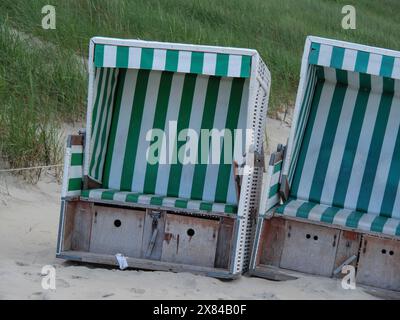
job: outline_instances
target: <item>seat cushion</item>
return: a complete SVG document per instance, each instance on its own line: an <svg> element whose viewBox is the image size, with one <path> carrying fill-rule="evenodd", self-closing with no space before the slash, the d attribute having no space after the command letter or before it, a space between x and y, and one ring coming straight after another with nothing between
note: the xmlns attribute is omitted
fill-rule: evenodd
<svg viewBox="0 0 400 320"><path fill-rule="evenodd" d="M375 232L393 236L400 236L400 220L395 218L390 218L377 215L376 214L366 213L339 208L302 200L295 199L291 199L284 204L278 207L275 212L276 214L291 217L301 218L313 221L351 228L361 232Z"/></svg>
<svg viewBox="0 0 400 320"><path fill-rule="evenodd" d="M216 203L172 197L165 197L157 195L131 192L127 192L110 189L93 189L89 190L82 190L81 199L97 201L95 200L108 201L112 200L114 201L124 203L135 203L143 205L170 208L174 208L184 210L186 209L191 210L209 212L218 213L233 214L237 214L237 205L232 204Z"/></svg>

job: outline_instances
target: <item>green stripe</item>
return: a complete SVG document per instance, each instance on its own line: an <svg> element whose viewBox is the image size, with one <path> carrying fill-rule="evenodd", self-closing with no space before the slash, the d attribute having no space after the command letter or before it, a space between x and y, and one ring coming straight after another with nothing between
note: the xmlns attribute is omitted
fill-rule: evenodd
<svg viewBox="0 0 400 320"><path fill-rule="evenodd" d="M393 212L394 204L396 199L400 178L400 167L399 163L400 155L400 130L398 130L394 149L392 157L390 164L390 167L387 180L383 199L380 211L380 215L388 216L388 217L392 216Z"/></svg>
<svg viewBox="0 0 400 320"><path fill-rule="evenodd" d="M242 97L245 79L243 78L234 78L232 82L227 116L225 125L225 129L229 132L231 139L230 143L232 147L229 154L225 154L225 145L228 135L225 130L224 136L224 141L222 145L217 182L217 188L215 194L215 201L224 203L227 201L228 189L233 174L232 171L232 165L234 145L233 143L234 139L234 129L237 129Z"/></svg>
<svg viewBox="0 0 400 320"><path fill-rule="evenodd" d="M73 153L71 156L71 166L81 166L83 163L83 153Z"/></svg>
<svg viewBox="0 0 400 320"><path fill-rule="evenodd" d="M335 207L328 207L323 213L321 216L320 221L323 222L332 224L334 219L334 218L340 209L341 208Z"/></svg>
<svg viewBox="0 0 400 320"><path fill-rule="evenodd" d="M94 128L94 124L96 123L98 107L100 98L103 79L104 70L108 70L104 68L100 68L99 78L98 85L96 89L96 97L92 113L92 122L91 135L93 135Z"/></svg>
<svg viewBox="0 0 400 320"><path fill-rule="evenodd" d="M98 179L97 172L97 166L99 162L99 158L97 156L97 152L98 148L101 148L101 144L99 147L99 143L101 131L101 125L103 121L104 114L107 110L106 109L106 104L107 98L106 94L107 90L107 86L109 82L109 77L112 69L107 68L106 75L105 85L103 91L104 91L101 104L100 111L100 116L98 120L98 123L95 135L92 136L92 140L94 144L93 152L91 156L91 161L90 168L94 170L94 177Z"/></svg>
<svg viewBox="0 0 400 320"><path fill-rule="evenodd" d="M394 64L395 58L390 56L384 56L386 55L382 56L382 59L380 71L380 76L387 77L391 77L392 75Z"/></svg>
<svg viewBox="0 0 400 320"><path fill-rule="evenodd" d="M139 193L129 193L128 195L127 193L126 200L124 201L134 203L138 203L139 196L142 194Z"/></svg>
<svg viewBox="0 0 400 320"><path fill-rule="evenodd" d="M95 177L100 178L104 172L100 172L100 167L101 159L106 156L105 155L107 142L106 140L108 136L109 130L107 123L110 123L109 118L112 117L113 105L113 99L114 92L113 92L116 79L116 69L113 69L112 73L112 77L110 91L107 102L106 107L106 116L104 124L104 128L103 126L102 130L100 146L100 152L99 157L97 160L97 165L95 170L96 174Z"/></svg>
<svg viewBox="0 0 400 320"><path fill-rule="evenodd" d="M251 56L242 56L241 67L241 69L240 76L246 78L250 76L251 64Z"/></svg>
<svg viewBox="0 0 400 320"><path fill-rule="evenodd" d="M82 184L82 178L70 178L68 181L68 191L72 191L81 190Z"/></svg>
<svg viewBox="0 0 400 320"><path fill-rule="evenodd" d="M101 198L103 200L113 200L114 194L117 192L115 191L108 190L103 192L102 191Z"/></svg>
<svg viewBox="0 0 400 320"><path fill-rule="evenodd" d="M212 211L212 205L214 204L206 202L201 202L200 205L199 209L203 211Z"/></svg>
<svg viewBox="0 0 400 320"><path fill-rule="evenodd" d="M166 54L166 58L165 69L167 71L175 72L176 70L177 72L178 64L179 51L175 50L167 50Z"/></svg>
<svg viewBox="0 0 400 320"><path fill-rule="evenodd" d="M176 200L175 201L175 207L180 208L187 208L188 202L188 200L178 199Z"/></svg>
<svg viewBox="0 0 400 320"><path fill-rule="evenodd" d="M360 82L363 86L364 90L359 90L357 96L355 106L353 113L342 159L333 199L333 205L339 207L344 207L344 204L347 192L352 171L357 148L360 137L363 121L365 115L371 87L371 75L360 74Z"/></svg>
<svg viewBox="0 0 400 320"><path fill-rule="evenodd" d="M384 226L388 219L387 217L377 216L373 221L371 225L371 226L370 230L376 232L383 232L383 230Z"/></svg>
<svg viewBox="0 0 400 320"><path fill-rule="evenodd" d="M371 141L361 186L357 203L357 210L360 211L367 212L373 187L381 151L385 133L388 121L393 98L393 93L389 94L382 94L380 103Z"/></svg>
<svg viewBox="0 0 400 320"><path fill-rule="evenodd" d="M354 71L362 73L366 73L367 71L369 58L370 54L367 52L362 51L358 51L356 60L355 69Z"/></svg>
<svg viewBox="0 0 400 320"><path fill-rule="evenodd" d="M330 63L330 67L335 68L341 69L342 67L344 57L345 49L340 47L334 47L333 46L331 59Z"/></svg>
<svg viewBox="0 0 400 320"><path fill-rule="evenodd" d="M399 223L396 229L395 235L398 236L400 236L400 223Z"/></svg>
<svg viewBox="0 0 400 320"><path fill-rule="evenodd" d="M191 61L190 72L193 73L201 74L203 72L204 54L203 52L192 52L191 57Z"/></svg>
<svg viewBox="0 0 400 320"><path fill-rule="evenodd" d="M150 204L153 205L162 206L163 202L164 197L163 199L163 197L153 196L155 197L151 197Z"/></svg>
<svg viewBox="0 0 400 320"><path fill-rule="evenodd" d="M142 118L149 76L150 71L146 70L139 70L137 78L136 85L132 107L131 117L129 123L129 128L127 140L129 143L129 152L125 152L124 159L123 168L121 174L121 185L120 190L130 191L132 187L132 181L135 162L137 151Z"/></svg>
<svg viewBox="0 0 400 320"><path fill-rule="evenodd" d="M183 91L180 106L177 124L177 133L178 133L185 129L189 128L190 116L192 111L192 107L194 95L197 76L193 74L186 74L183 86ZM170 170L168 182L167 195L174 197L178 197L179 195L180 184L182 171L182 164L179 160L177 163L171 165ZM187 141L177 141L177 143L174 143L173 155L173 159L182 159L178 153L180 149L184 150L184 146Z"/></svg>
<svg viewBox="0 0 400 320"><path fill-rule="evenodd" d="M152 129L158 129L165 130L165 126L169 100L170 95L173 76L173 73L169 72L162 72L160 82L157 100L154 120L153 124ZM156 157L158 157L156 164L147 163L145 176L144 187L144 193L154 194L156 185L159 163L160 151L159 149ZM158 140L159 137L157 137L152 133L151 141L150 146L154 143L159 145L163 142Z"/></svg>
<svg viewBox="0 0 400 320"><path fill-rule="evenodd" d="M316 116L317 111L320 101L321 93L324 86L324 80L320 79L317 83L312 103L309 117L307 122L304 136L303 140L301 144L300 152L295 171L292 186L292 190L291 194L295 196L297 194L301 177L303 170L310 140Z"/></svg>
<svg viewBox="0 0 400 320"><path fill-rule="evenodd" d="M354 211L352 212L351 212L346 221L346 226L352 228L357 228L358 226L359 221L362 217L364 214L365 213Z"/></svg>
<svg viewBox="0 0 400 320"><path fill-rule="evenodd" d="M122 68L126 68L128 67L129 53L129 47L123 46L119 46L117 47L116 62L116 67Z"/></svg>
<svg viewBox="0 0 400 320"><path fill-rule="evenodd" d="M320 202L323 188L332 151L332 147L334 143L335 138L343 105L347 87L339 83L337 83L335 87L324 132L314 173L310 191L309 200L317 202ZM341 71L337 71L337 73ZM347 72L345 72L346 76Z"/></svg>
<svg viewBox="0 0 400 320"><path fill-rule="evenodd" d="M311 46L311 48L309 56L309 63L317 65L318 63L320 48L320 44L318 43L312 43Z"/></svg>
<svg viewBox="0 0 400 320"><path fill-rule="evenodd" d="M225 213L237 213L237 206L233 205L225 205L224 210Z"/></svg>
<svg viewBox="0 0 400 320"><path fill-rule="evenodd" d="M228 72L229 59L229 55L227 54L217 54L216 66L215 73L216 76L227 76Z"/></svg>
<svg viewBox="0 0 400 320"><path fill-rule="evenodd" d="M103 181L103 187L108 188L109 186L110 175L115 142L117 129L118 125L120 111L123 91L126 75L127 69L120 69L117 82L116 91L115 104L113 112L111 125L110 130L110 135L107 150L104 169L103 178L102 183Z"/></svg>
<svg viewBox="0 0 400 320"><path fill-rule="evenodd" d="M201 126L201 129L207 129L209 130L213 128L215 114L219 88L220 81L220 77L210 76L208 82L206 95ZM195 166L192 183L193 183L191 193L191 199L201 200L203 195L205 177L207 166L207 164L201 163L202 154L201 153L201 143L199 143L198 150L198 162Z"/></svg>
<svg viewBox="0 0 400 320"><path fill-rule="evenodd" d="M89 190L85 189L87 190L82 190L81 195L81 197L85 198L89 198L90 190Z"/></svg>
<svg viewBox="0 0 400 320"><path fill-rule="evenodd" d="M282 161L278 162L280 163L275 164L273 170L273 174L277 173L277 172L281 171L282 165Z"/></svg>
<svg viewBox="0 0 400 320"><path fill-rule="evenodd" d="M95 66L98 67L102 67L104 63L104 45L98 44L96 44L95 47L95 58L94 56Z"/></svg>
<svg viewBox="0 0 400 320"><path fill-rule="evenodd" d="M296 217L307 219L308 219L309 214L312 209L317 205L317 203L309 202L305 202L298 208L296 213Z"/></svg>
<svg viewBox="0 0 400 320"><path fill-rule="evenodd" d="M142 48L141 51L141 60L140 65L141 69L144 69L151 70L153 65L154 53L154 49L150 48Z"/></svg>
<svg viewBox="0 0 400 320"><path fill-rule="evenodd" d="M270 187L270 192L269 190L268 198L270 198L277 194L279 189L279 185L280 187L279 183L276 184Z"/></svg>

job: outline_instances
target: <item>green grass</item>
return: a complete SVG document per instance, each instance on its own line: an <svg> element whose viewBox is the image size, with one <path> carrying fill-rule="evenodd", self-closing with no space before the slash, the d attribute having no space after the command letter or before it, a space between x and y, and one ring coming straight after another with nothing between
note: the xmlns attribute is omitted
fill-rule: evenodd
<svg viewBox="0 0 400 320"><path fill-rule="evenodd" d="M46 53L32 53L33 49L25 49L19 45L20 55L8 61L6 56L9 44L2 42L0 52L3 58L0 62L3 67L3 76L13 72L15 84L21 89L11 91L11 95L18 95L18 98L7 98L25 103L24 109L30 104L57 111L58 119L67 119L71 114L82 115L87 87L82 77L77 74L75 67L66 66L67 56L70 50L79 55L87 56L89 38L96 35L152 40L253 48L259 51L272 73L272 91L269 110L271 115L294 103L304 42L306 35L321 36L400 50L400 26L398 19L400 4L398 0L373 1L367 0L359 0L354 4L357 11L357 30L342 30L341 25L342 16L341 9L344 5L349 4L349 0L277 0L170 0L166 1L156 0L51 0L2 0L0 4L0 21L5 21L15 29L31 34L55 45L57 49ZM50 3L56 7L56 30L45 30L41 28L42 6ZM38 68L24 62L25 58L34 54ZM43 68L48 70L40 78L34 71ZM7 103L1 101L1 108L5 108ZM13 86L7 85L6 91L12 90Z"/></svg>
<svg viewBox="0 0 400 320"><path fill-rule="evenodd" d="M61 156L62 152L59 131L62 121L72 121L82 116L83 104L82 98L85 94L86 79L76 60L72 58L71 53L57 48L41 45L28 45L29 41L17 35L9 29L6 23L0 26L0 102L0 153L3 159L13 168L42 165L48 165L62 162ZM27 175L32 180L37 180L38 170ZM54 59L64 63L48 63Z"/></svg>
<svg viewBox="0 0 400 320"><path fill-rule="evenodd" d="M375 1L365 0L358 0L355 5L357 12L357 30L342 30L341 25L341 9L349 1L282 0L217 0L170 0L166 1L158 0L67 0L53 0L57 14L57 30L42 30L41 25L41 9L43 5L48 4L48 0L27 1L23 0L2 0L0 11L3 18L8 15L10 22L17 28L38 36L43 39L73 50L79 54L86 55L89 38L96 35L152 40L255 48L259 51L272 73L271 111L277 110L283 105L293 105L299 77L299 69L305 37L310 34L352 41L396 49L400 49L400 26L397 13L400 9L400 2L396 0Z"/></svg>

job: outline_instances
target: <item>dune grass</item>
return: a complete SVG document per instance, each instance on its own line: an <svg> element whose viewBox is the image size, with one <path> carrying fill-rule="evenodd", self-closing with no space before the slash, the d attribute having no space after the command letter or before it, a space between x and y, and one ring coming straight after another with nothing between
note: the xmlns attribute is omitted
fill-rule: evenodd
<svg viewBox="0 0 400 320"><path fill-rule="evenodd" d="M0 27L0 129L0 154L10 167L15 168L42 165L48 165L62 162L61 156L60 127L61 121L68 120L72 121L81 116L83 108L82 98L85 94L85 76L75 59L71 58L71 53L59 50L55 47L35 44L31 45L30 40L14 32L4 22ZM37 181L40 171L24 172L25 176L32 181ZM61 64L48 62L54 59L64 62Z"/></svg>
<svg viewBox="0 0 400 320"><path fill-rule="evenodd" d="M272 73L272 91L270 103L270 116L293 104L299 77L299 69L305 37L311 34L400 50L400 26L398 22L399 0L376 1L360 0L353 4L357 11L357 30L344 30L341 26L341 8L350 2L346 0L193 0L51 0L33 0L1 0L0 5L0 22L7 21L7 25L55 45L52 50L41 50L27 47L20 41L7 39L3 31L0 45L1 83L0 115L10 127L13 121L19 121L21 126L27 121L35 122L34 127L27 136L33 136L25 141L21 135L18 147L2 137L2 149L14 161L22 151L11 153L7 150L23 150L27 153L41 154L40 161L44 159L41 152L34 151L33 143L28 143L40 138L39 131L54 125L54 118L63 120L82 115L87 87L84 76L80 75L72 61L67 58L71 51L80 56L87 56L89 38L96 35L152 40L253 48L259 51ZM56 30L45 30L41 28L42 8L46 3L56 6ZM13 120L12 114L20 115L23 109L28 119ZM44 109L47 116L41 118Z"/></svg>

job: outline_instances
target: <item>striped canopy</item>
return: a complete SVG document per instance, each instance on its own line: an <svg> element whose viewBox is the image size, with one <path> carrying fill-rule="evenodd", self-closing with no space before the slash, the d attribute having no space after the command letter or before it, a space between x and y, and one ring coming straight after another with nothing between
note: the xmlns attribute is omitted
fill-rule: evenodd
<svg viewBox="0 0 400 320"><path fill-rule="evenodd" d="M145 48L123 46L96 44L95 49L94 62L96 67L117 68L128 68L189 73L229 77L239 77L246 78L250 77L251 55L244 55L180 50Z"/></svg>
<svg viewBox="0 0 400 320"><path fill-rule="evenodd" d="M221 203L237 205L238 202L232 164L224 160L223 144L221 144L219 164L210 163L186 164L179 163L167 164L149 164L145 156L151 142L146 139L146 135L150 129L160 129L164 131L169 143L161 152L169 153L172 147L175 154L186 142L180 141L171 145L169 124L174 121L178 133L185 129L192 129L200 136L200 129L229 129L233 132L238 129L242 129L241 138L245 139L247 124L247 106L249 95L249 79L241 77L233 77L210 76L202 74L173 72L144 69L108 68L96 68L94 87L94 101L90 147L89 176L100 183L105 190L129 191L142 194L156 195L162 197L174 197L178 199L197 200L209 203ZM246 145L242 144L234 148L233 158L241 162ZM199 144L197 159L201 159L203 150ZM211 144L206 151L211 152Z"/></svg>
<svg viewBox="0 0 400 320"><path fill-rule="evenodd" d="M399 61L397 57L375 53L373 49L356 51L353 47L340 42L335 46L322 41L318 44L315 40L311 42L306 66L303 70L305 80L301 93L301 100L297 101L297 114L288 148L288 162L283 173L290 185L290 199L301 202L299 208L313 207L317 204L321 204L319 217L322 219L327 208L345 209L350 213L349 217L371 222L369 231L381 231L389 218L400 219L400 98ZM286 203L278 212L294 216L308 217L308 210L292 210ZM372 228L374 219L377 215L383 218L379 222L382 228ZM354 226L354 223L347 221L348 225Z"/></svg>

